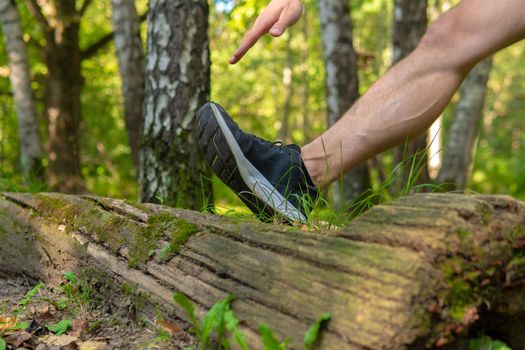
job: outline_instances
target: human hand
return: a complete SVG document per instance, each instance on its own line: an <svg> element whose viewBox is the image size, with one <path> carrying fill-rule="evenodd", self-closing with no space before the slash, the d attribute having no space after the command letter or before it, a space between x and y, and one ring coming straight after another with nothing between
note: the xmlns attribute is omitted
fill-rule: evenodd
<svg viewBox="0 0 525 350"><path fill-rule="evenodd" d="M260 13L253 26L243 38L240 45L228 62L231 64L236 64L257 41L260 37L267 33L275 37L282 35L287 28L296 23L302 14L303 6L300 0L271 0L268 6Z"/></svg>

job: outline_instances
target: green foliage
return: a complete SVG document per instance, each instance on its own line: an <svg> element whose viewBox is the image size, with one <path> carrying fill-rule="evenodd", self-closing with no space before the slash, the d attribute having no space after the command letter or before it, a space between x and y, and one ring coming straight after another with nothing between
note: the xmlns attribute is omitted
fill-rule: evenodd
<svg viewBox="0 0 525 350"><path fill-rule="evenodd" d="M46 285L42 282L35 286L29 291L26 294L23 299L22 299L18 302L18 306L19 305L14 314L17 315L30 303L39 291L41 289Z"/></svg>
<svg viewBox="0 0 525 350"><path fill-rule="evenodd" d="M319 319L311 326L305 335L304 339L305 349L309 350L313 348L314 344L318 338L320 329L321 329L322 325L329 321L331 317L332 316L328 313L323 313Z"/></svg>
<svg viewBox="0 0 525 350"><path fill-rule="evenodd" d="M497 340L494 340L487 336L482 336L482 337L475 339L474 339L469 342L469 350L512 350L512 349L502 342Z"/></svg>
<svg viewBox="0 0 525 350"><path fill-rule="evenodd" d="M72 327L72 321L70 320L61 320L61 321L55 324L45 326L56 335L59 336L68 332Z"/></svg>
<svg viewBox="0 0 525 350"><path fill-rule="evenodd" d="M200 334L200 327L195 315L193 303L187 297L187 296L181 293L175 293L173 296L175 302L181 306L186 312L189 317L191 322L193 326L194 332L196 334Z"/></svg>
<svg viewBox="0 0 525 350"><path fill-rule="evenodd" d="M238 328L239 322L231 308L231 304L235 299L234 295L230 295L226 298L214 304L199 323L196 317L193 303L188 297L181 293L175 293L173 296L174 301L185 310L191 322L193 327L191 331L194 333L197 343L197 348L201 350L215 349L220 350L227 350L231 349L230 344L234 341L237 347L243 350L249 350L246 337ZM260 337L265 350L285 350L292 339L287 338L282 342L277 340L269 326L264 323L260 323L259 328ZM309 350L313 349L323 325L331 319L330 313L323 313L319 319L310 327L304 337L305 349ZM212 337L216 342L216 347L211 343ZM185 350L195 349L192 347Z"/></svg>
<svg viewBox="0 0 525 350"><path fill-rule="evenodd" d="M259 324L259 331L265 350L282 350L286 349L289 340L287 340L280 342L276 339L270 327L264 323Z"/></svg>
<svg viewBox="0 0 525 350"><path fill-rule="evenodd" d="M0 337L0 350L6 350L7 346L6 342Z"/></svg>

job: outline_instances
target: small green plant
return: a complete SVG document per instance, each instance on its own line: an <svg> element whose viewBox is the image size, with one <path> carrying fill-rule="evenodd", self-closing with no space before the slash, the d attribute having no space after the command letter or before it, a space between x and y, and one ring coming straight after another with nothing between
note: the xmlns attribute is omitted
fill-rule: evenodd
<svg viewBox="0 0 525 350"><path fill-rule="evenodd" d="M42 282L35 286L29 291L26 294L18 303L18 306L14 313L15 317L17 317L33 299L36 295L44 286L46 285Z"/></svg>
<svg viewBox="0 0 525 350"><path fill-rule="evenodd" d="M469 350L513 350L509 347L504 343L498 340L494 340L491 338L487 336L482 336L482 337L474 339L469 342Z"/></svg>
<svg viewBox="0 0 525 350"><path fill-rule="evenodd" d="M196 347L187 348L184 350L193 350L197 349L204 350L214 349L221 350L227 350L231 349L231 345L234 341L241 350L249 350L246 336L238 329L239 321L231 308L231 304L235 299L234 295L230 295L225 299L214 304L204 317L201 322L198 321L195 312L194 304L188 297L181 293L175 293L173 296L174 301L183 308L187 314L193 327L191 331L195 336L197 342ZM261 323L259 326L259 332L265 350L286 350L292 339L288 338L281 342L277 339L268 325ZM319 336L320 331L325 323L329 321L331 317L329 313L323 313L319 319L310 327L304 337L305 350L311 350L314 348ZM214 338L215 343L211 342Z"/></svg>
<svg viewBox="0 0 525 350"><path fill-rule="evenodd" d="M200 323L196 319L193 303L184 294L176 293L173 297L176 303L180 305L185 310L189 317L193 327L192 331L197 339L199 349L210 349L212 336L215 333L219 349L230 349L230 340L226 335L227 331L231 334L233 339L242 350L248 350L246 338L238 329L238 321L233 313L230 306L231 302L235 299L233 295L230 295L225 299L216 303L212 307L204 317Z"/></svg>
<svg viewBox="0 0 525 350"><path fill-rule="evenodd" d="M0 337L0 350L6 350L7 346L6 342Z"/></svg>
<svg viewBox="0 0 525 350"><path fill-rule="evenodd" d="M72 301L82 304L88 303L90 298L89 292L86 288L82 288L81 284L76 276L73 272L69 271L64 274L65 281L62 285L62 289L67 298Z"/></svg>
<svg viewBox="0 0 525 350"><path fill-rule="evenodd" d="M68 332L72 327L72 321L70 320L65 319L53 325L47 325L48 330L52 332L56 335L59 336Z"/></svg>

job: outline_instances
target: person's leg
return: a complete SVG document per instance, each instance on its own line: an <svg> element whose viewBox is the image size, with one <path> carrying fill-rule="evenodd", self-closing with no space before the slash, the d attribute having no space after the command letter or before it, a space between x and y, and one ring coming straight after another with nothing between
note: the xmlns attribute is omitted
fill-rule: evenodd
<svg viewBox="0 0 525 350"><path fill-rule="evenodd" d="M525 0L463 0L460 4L441 16L429 29L419 45L410 56L395 66L374 84L337 123L315 140L302 148L302 157L315 184L324 187L340 177L341 171L345 172L374 155L406 140L423 133L442 112L467 74L473 66L484 58L525 37Z"/></svg>

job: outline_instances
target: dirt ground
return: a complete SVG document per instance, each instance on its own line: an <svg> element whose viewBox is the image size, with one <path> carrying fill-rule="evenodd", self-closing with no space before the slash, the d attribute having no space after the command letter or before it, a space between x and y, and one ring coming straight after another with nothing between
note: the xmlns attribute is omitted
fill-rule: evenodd
<svg viewBox="0 0 525 350"><path fill-rule="evenodd" d="M0 338L5 341L7 350L15 349L40 350L58 350L62 349L73 350L130 349L181 349L192 344L192 337L176 325L163 321L156 321L154 325L144 320L140 322L123 318L121 315L116 315L110 307L95 308L77 300L73 297L64 292L63 286L42 285L36 292L33 297L28 298L27 293L35 289L40 283L22 275L15 276L0 272ZM47 327L61 322L69 325L67 331L63 334L51 332ZM2 341L0 341L0 349L2 349Z"/></svg>

